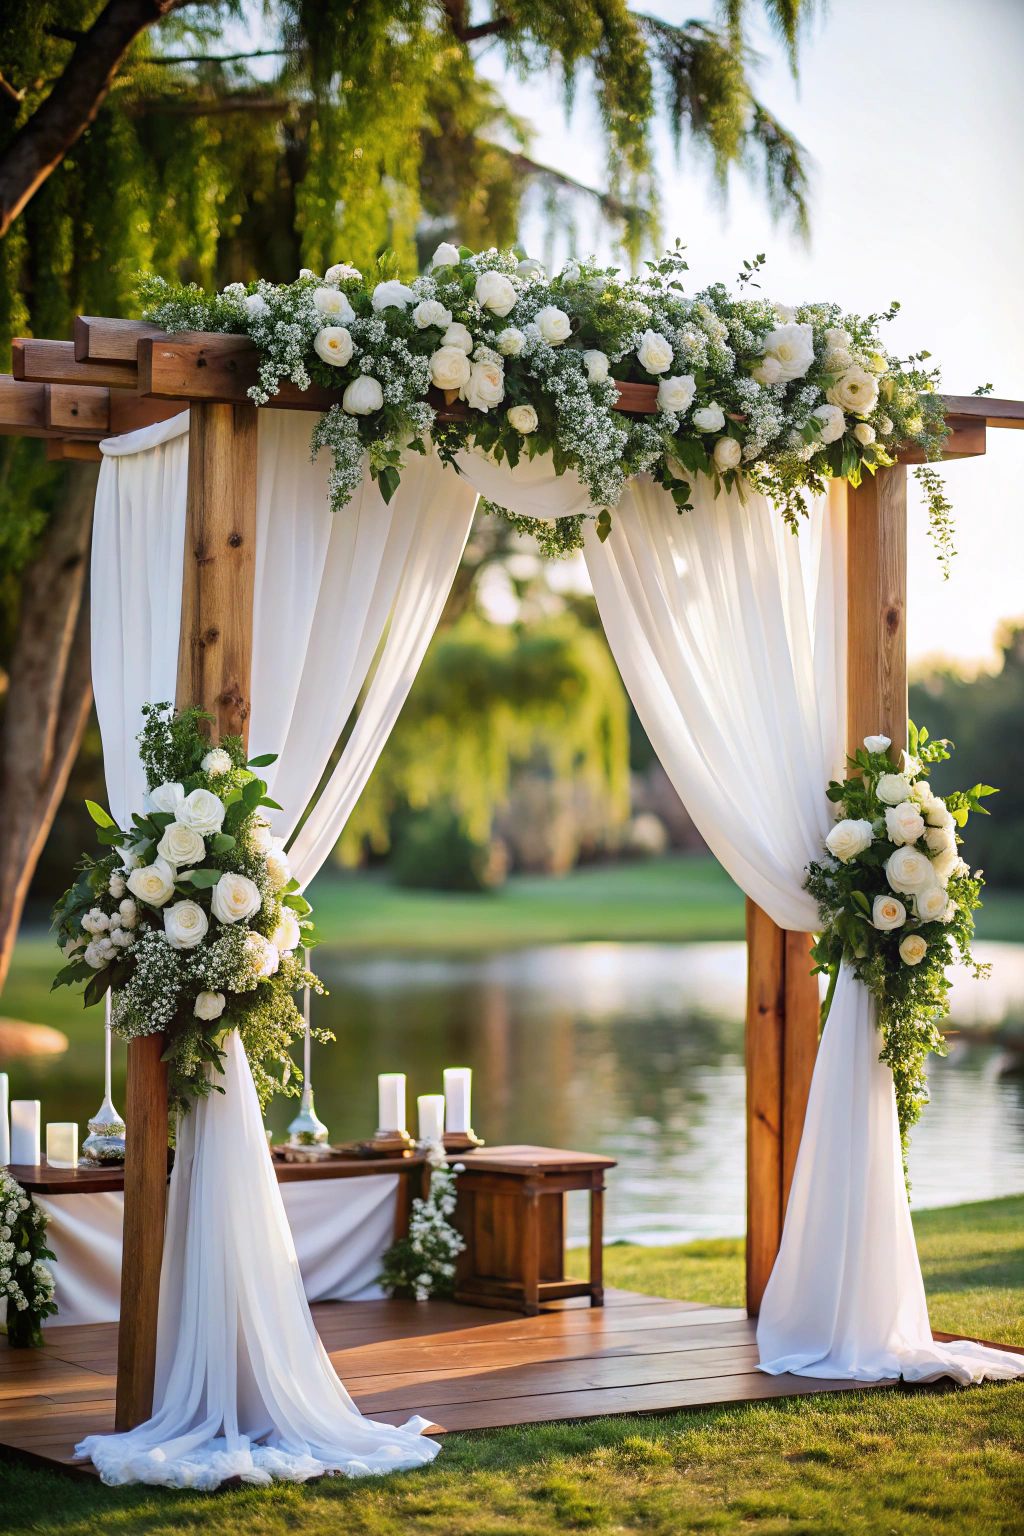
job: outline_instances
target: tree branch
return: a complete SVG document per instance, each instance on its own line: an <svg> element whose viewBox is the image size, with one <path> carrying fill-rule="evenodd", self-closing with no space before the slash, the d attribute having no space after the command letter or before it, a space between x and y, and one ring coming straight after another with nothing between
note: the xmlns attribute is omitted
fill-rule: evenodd
<svg viewBox="0 0 1024 1536"><path fill-rule="evenodd" d="M443 8L447 17L449 28L455 38L465 44L487 37L497 35L510 30L514 24L514 18L510 16L499 17L485 23L474 25L469 24L466 0L443 0Z"/></svg>
<svg viewBox="0 0 1024 1536"><path fill-rule="evenodd" d="M150 25L191 0L110 0L90 30L78 42L57 85L10 142L0 158L0 238L26 204L95 117L110 88L115 73L135 38Z"/></svg>

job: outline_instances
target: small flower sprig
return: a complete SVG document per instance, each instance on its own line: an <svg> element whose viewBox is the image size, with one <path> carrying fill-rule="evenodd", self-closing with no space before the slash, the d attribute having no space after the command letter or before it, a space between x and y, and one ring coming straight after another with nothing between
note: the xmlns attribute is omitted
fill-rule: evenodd
<svg viewBox="0 0 1024 1536"><path fill-rule="evenodd" d="M191 1097L216 1089L227 1032L239 1029L262 1103L275 1091L298 1094L301 1080L287 1049L305 1028L293 995L304 987L323 993L321 981L305 969L301 952L319 943L308 904L292 875L282 839L273 835L267 811L279 808L254 770L275 761L272 755L247 760L241 738L226 737L213 748L204 730L210 717L193 708L177 715L169 704L146 705L139 749L149 786L142 812L133 813L131 830L121 830L102 807L86 801L107 856L81 859L77 879L54 911L54 924L66 963L52 986L84 984L83 1003L93 1005L110 989L112 1026L126 1040L161 1031L166 1036L172 1106L186 1109Z"/></svg>
<svg viewBox="0 0 1024 1536"><path fill-rule="evenodd" d="M450 1296L454 1294L456 1269L454 1260L465 1247L465 1242L449 1220L456 1208L456 1177L463 1167L457 1163L450 1171L441 1144L426 1147L431 1170L428 1199L414 1198L408 1235L393 1244L383 1257L383 1269L377 1280L391 1296L404 1296L423 1302L433 1296Z"/></svg>
<svg viewBox="0 0 1024 1536"><path fill-rule="evenodd" d="M937 460L948 436L937 370L925 368L928 352L898 360L883 347L878 330L900 307L860 318L829 302L788 306L717 284L688 297L681 246L632 279L590 260L569 262L551 279L538 261L495 249L480 253L445 243L435 251L430 271L404 283L389 253L368 278L349 264L333 265L322 278L305 268L293 284L231 284L219 296L143 274L139 289L146 317L171 332L199 329L247 334L260 352L259 380L249 394L265 405L286 378L301 389L320 384L338 397L313 430L312 451L331 450L331 505L339 511L359 486L366 461L386 501L395 493L408 451L427 452L430 440L446 462L470 446L514 467L521 458L551 453L557 473L574 468L588 488L599 537L605 537L628 478L650 473L686 511L695 475L708 474L717 491L746 483L768 495L795 530L805 509L804 493L820 493L830 477L861 478L893 463L900 444L915 444ZM949 507L934 474L923 483L943 564L951 553ZM615 380L657 386L655 413L631 415L617 410ZM581 547L583 517L575 517L542 544L553 553ZM439 421L436 406L464 401L467 419Z"/></svg>
<svg viewBox="0 0 1024 1536"><path fill-rule="evenodd" d="M810 864L806 887L817 900L823 928L812 951L817 973L829 973L830 982L822 1016L827 1018L841 963L847 962L876 998L883 1045L879 1058L892 1068L905 1157L911 1131L928 1099L924 1064L928 1053L947 1054L939 1023L946 1013L950 982L947 972L957 955L980 977L989 969L972 961L973 912L980 906L981 871L972 872L959 853L959 833L971 811L988 814L981 800L997 791L984 783L942 797L934 794L927 778L932 765L950 758L950 742L930 739L927 730L908 722L909 751L903 752L901 771L894 771L887 736L869 736L850 761L846 780L829 784L828 797L843 813L825 839L826 856Z"/></svg>
<svg viewBox="0 0 1024 1536"><path fill-rule="evenodd" d="M10 1173L0 1168L0 1295L7 1301L6 1326L9 1346L13 1348L42 1347L41 1326L43 1319L56 1314L54 1274L45 1260L56 1258L46 1244L45 1230L50 1218L27 1194Z"/></svg>

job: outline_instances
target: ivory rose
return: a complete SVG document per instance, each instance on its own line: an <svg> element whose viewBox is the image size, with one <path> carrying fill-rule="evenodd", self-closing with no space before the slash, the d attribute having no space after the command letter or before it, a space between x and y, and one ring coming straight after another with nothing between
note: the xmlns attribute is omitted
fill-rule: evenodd
<svg viewBox="0 0 1024 1536"><path fill-rule="evenodd" d="M766 356L752 371L752 378L758 383L765 385L772 385L784 382L783 375L783 365L774 356Z"/></svg>
<svg viewBox="0 0 1024 1536"><path fill-rule="evenodd" d="M256 962L259 976L266 978L272 976L279 968L280 956L276 946L258 932L250 932L246 939L246 948Z"/></svg>
<svg viewBox="0 0 1024 1536"><path fill-rule="evenodd" d="M874 442L876 437L875 430L869 423L863 422L857 422L853 429L853 434L856 440L863 446L867 446Z"/></svg>
<svg viewBox="0 0 1024 1536"><path fill-rule="evenodd" d="M689 375L671 376L660 381L657 392L657 403L659 410L681 413L686 411L692 402L696 392L695 379Z"/></svg>
<svg viewBox="0 0 1024 1536"><path fill-rule="evenodd" d="M911 965L919 964L927 952L928 944L918 933L907 934L900 944L899 949L900 956L906 964Z"/></svg>
<svg viewBox="0 0 1024 1536"><path fill-rule="evenodd" d="M482 308L488 309L500 318L507 316L515 305L518 297L515 287L507 276L495 271L484 271L477 279L474 290L476 299Z"/></svg>
<svg viewBox="0 0 1024 1536"><path fill-rule="evenodd" d="M507 418L511 426L517 431L524 435L528 435L536 430L539 423L537 412L532 405L526 404L510 408L507 412Z"/></svg>
<svg viewBox="0 0 1024 1536"><path fill-rule="evenodd" d="M289 910L285 908L271 937L271 942L281 952L294 950L299 946L301 939L301 932L296 916Z"/></svg>
<svg viewBox="0 0 1024 1536"><path fill-rule="evenodd" d="M129 876L127 886L134 896L154 907L162 907L174 892L174 870L162 859L158 858L154 863L134 869Z"/></svg>
<svg viewBox="0 0 1024 1536"><path fill-rule="evenodd" d="M208 918L202 908L194 901L184 900L164 909L164 929L167 942L174 948L179 950L192 949L199 945L209 928Z"/></svg>
<svg viewBox="0 0 1024 1536"><path fill-rule="evenodd" d="M861 367L855 365L844 372L840 377L826 392L827 400L847 412L859 414L867 414L873 409L878 399L878 386L876 378Z"/></svg>
<svg viewBox="0 0 1024 1536"><path fill-rule="evenodd" d="M440 389L449 390L460 390L470 381L471 364L465 351L459 345L443 345L428 359L432 382Z"/></svg>
<svg viewBox="0 0 1024 1536"><path fill-rule="evenodd" d="M876 787L876 793L879 800L887 806L896 806L910 798L912 786L910 781L904 774L892 773L880 775Z"/></svg>
<svg viewBox="0 0 1024 1536"><path fill-rule="evenodd" d="M842 410L830 403L817 407L811 415L822 423L819 432L821 441L828 444L838 440L842 437L846 429L846 421Z"/></svg>
<svg viewBox="0 0 1024 1536"><path fill-rule="evenodd" d="M915 914L920 921L942 921L949 900L945 888L940 884L934 884L916 893L914 899Z"/></svg>
<svg viewBox="0 0 1024 1536"><path fill-rule="evenodd" d="M637 357L642 367L650 373L664 373L671 366L674 356L673 348L663 335L647 328L637 349Z"/></svg>
<svg viewBox="0 0 1024 1536"><path fill-rule="evenodd" d="M925 820L930 827L937 827L952 831L955 826L955 821L947 806L941 798L935 797L930 802L925 812Z"/></svg>
<svg viewBox="0 0 1024 1536"><path fill-rule="evenodd" d="M417 305L412 313L412 318L417 328L422 329L432 326L445 329L452 324L452 313L442 304L436 300L424 300Z"/></svg>
<svg viewBox="0 0 1024 1536"><path fill-rule="evenodd" d="M442 242L436 249L433 255L431 263L432 267L445 266L450 265L455 266L460 264L461 260L459 249L449 242Z"/></svg>
<svg viewBox="0 0 1024 1536"><path fill-rule="evenodd" d="M347 365L352 357L354 348L351 334L345 326L329 326L320 330L314 339L313 346L318 356L329 365L338 367Z"/></svg>
<svg viewBox="0 0 1024 1536"><path fill-rule="evenodd" d="M319 314L341 326L346 326L355 319L355 312L347 296L335 287L322 287L315 290L312 296L314 305Z"/></svg>
<svg viewBox="0 0 1024 1536"><path fill-rule="evenodd" d="M224 1010L226 1001L224 994L220 992L202 991L197 995L193 1009L194 1015L202 1020L211 1021L221 1016Z"/></svg>
<svg viewBox="0 0 1024 1536"><path fill-rule="evenodd" d="M936 879L944 888L947 884L949 879L954 873L968 873L967 869L957 852L955 840L952 845L939 851L930 861L931 868Z"/></svg>
<svg viewBox="0 0 1024 1536"><path fill-rule="evenodd" d="M119 902L119 923L122 928L131 928L136 925L138 917L138 909L135 901L127 897Z"/></svg>
<svg viewBox="0 0 1024 1536"><path fill-rule="evenodd" d="M124 877L120 872L116 871L111 875L108 885L109 894L116 899L123 897L126 889Z"/></svg>
<svg viewBox="0 0 1024 1536"><path fill-rule="evenodd" d="M488 361L480 361L472 364L468 381L460 390L460 397L466 400L471 407L486 411L498 405L504 397L504 373L500 364Z"/></svg>
<svg viewBox="0 0 1024 1536"><path fill-rule="evenodd" d="M273 839L273 846L266 856L266 865L269 878L276 889L282 889L292 879L290 866L287 856L284 851L284 842L283 838L278 837Z"/></svg>
<svg viewBox="0 0 1024 1536"><path fill-rule="evenodd" d="M264 854L268 853L273 845L273 838L269 822L263 819L258 820L254 819L250 826L249 836L252 846L259 852Z"/></svg>
<svg viewBox="0 0 1024 1536"><path fill-rule="evenodd" d="M824 335L824 340L829 347L836 349L849 349L851 345L851 336L845 329L837 327L826 328Z"/></svg>
<svg viewBox="0 0 1024 1536"><path fill-rule="evenodd" d="M887 751L891 743L891 739L882 735L869 736L864 738L863 744L866 750L871 753L878 753Z"/></svg>
<svg viewBox="0 0 1024 1536"><path fill-rule="evenodd" d="M204 772L211 776L217 776L229 772L233 766L231 756L223 749L218 747L213 749L202 758L201 767Z"/></svg>
<svg viewBox="0 0 1024 1536"><path fill-rule="evenodd" d="M212 888L211 907L214 916L221 922L227 924L244 920L259 911L262 905L262 899L258 887L247 877L230 871L224 873Z"/></svg>
<svg viewBox="0 0 1024 1536"><path fill-rule="evenodd" d="M454 322L446 331L441 339L442 347L453 347L460 348L467 356L473 352L475 343L471 333L465 325L460 322Z"/></svg>
<svg viewBox="0 0 1024 1536"><path fill-rule="evenodd" d="M354 415L369 415L383 407L383 392L379 381L374 376L362 375L348 385L342 399L342 407L348 413Z"/></svg>
<svg viewBox="0 0 1024 1536"><path fill-rule="evenodd" d="M778 382L787 382L803 377L807 372L814 359L813 338L813 328L810 324L790 322L775 329L764 340L765 358L773 358L779 365Z"/></svg>
<svg viewBox="0 0 1024 1536"><path fill-rule="evenodd" d="M907 915L905 905L894 896L877 895L874 900L871 920L874 927L880 931L891 931L905 924Z"/></svg>
<svg viewBox="0 0 1024 1536"><path fill-rule="evenodd" d="M836 823L825 838L825 843L831 853L842 862L847 862L866 850L874 839L871 823L865 820L844 819Z"/></svg>
<svg viewBox="0 0 1024 1536"><path fill-rule="evenodd" d="M204 837L220 832L225 814L225 806L219 797L211 791L197 787L179 805L175 813L178 822Z"/></svg>
<svg viewBox="0 0 1024 1536"><path fill-rule="evenodd" d="M902 894L913 894L936 882L932 862L926 855L909 846L904 846L896 849L886 862L884 867L890 888Z"/></svg>
<svg viewBox="0 0 1024 1536"><path fill-rule="evenodd" d="M339 284L344 282L361 280L362 273L350 263L333 264L326 272L323 280L327 283L334 283Z"/></svg>
<svg viewBox="0 0 1024 1536"><path fill-rule="evenodd" d="M583 352L583 361L587 371L588 381L595 384L607 381L610 370L609 358L603 351L596 349L591 349Z"/></svg>
<svg viewBox="0 0 1024 1536"><path fill-rule="evenodd" d="M568 314L555 306L546 306L536 313L535 321L543 339L552 345L557 345L567 340L572 332Z"/></svg>
<svg viewBox="0 0 1024 1536"><path fill-rule="evenodd" d="M913 844L925 833L925 823L916 804L909 799L897 805L888 807L885 812L886 831L890 840L897 845Z"/></svg>
<svg viewBox="0 0 1024 1536"><path fill-rule="evenodd" d="M510 326L502 330L497 337L496 343L497 351L504 356L517 356L521 355L526 339L524 333L515 327Z"/></svg>
<svg viewBox="0 0 1024 1536"><path fill-rule="evenodd" d="M391 306L405 311L409 303L414 302L416 297L411 288L396 280L392 280L377 284L371 298L371 305L377 313Z"/></svg>
<svg viewBox="0 0 1024 1536"><path fill-rule="evenodd" d="M741 462L742 454L741 446L737 440L731 437L720 437L715 443L713 456L717 467L721 470L729 470L738 468Z"/></svg>
<svg viewBox="0 0 1024 1536"><path fill-rule="evenodd" d="M202 836L190 827L178 822L172 822L166 828L157 846L158 855L172 865L179 867L201 863L206 853L205 843Z"/></svg>
<svg viewBox="0 0 1024 1536"><path fill-rule="evenodd" d="M720 432L725 424L725 416L720 406L715 403L712 403L695 411L691 418L693 426L701 432Z"/></svg>
<svg viewBox="0 0 1024 1536"><path fill-rule="evenodd" d="M543 264L536 258L524 258L518 262L517 267L518 274L529 279L543 279L546 274L546 270Z"/></svg>
<svg viewBox="0 0 1024 1536"><path fill-rule="evenodd" d="M933 854L938 854L950 849L956 849L956 835L949 827L926 827L923 833L927 847Z"/></svg>
<svg viewBox="0 0 1024 1536"><path fill-rule="evenodd" d="M174 815L184 799L184 789L182 783L168 782L156 787L148 792L149 808L159 813Z"/></svg>

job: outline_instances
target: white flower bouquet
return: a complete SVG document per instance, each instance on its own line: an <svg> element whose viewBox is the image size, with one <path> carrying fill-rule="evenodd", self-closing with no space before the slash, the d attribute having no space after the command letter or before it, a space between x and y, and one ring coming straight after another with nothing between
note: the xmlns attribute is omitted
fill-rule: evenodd
<svg viewBox="0 0 1024 1536"><path fill-rule="evenodd" d="M450 1221L456 1207L456 1176L462 1165L450 1169L444 1157L443 1145L438 1144L427 1149L431 1170L429 1192L426 1199L417 1198L413 1201L408 1234L392 1245L384 1255L378 1281L389 1294L424 1301L433 1296L452 1296L455 1290L456 1258L465 1248L465 1241Z"/></svg>
<svg viewBox="0 0 1024 1536"><path fill-rule="evenodd" d="M951 743L929 739L928 731L909 722L909 751L903 753L901 771L893 771L887 736L869 736L851 759L847 780L830 784L827 794L843 813L825 839L826 856L810 865L806 887L818 902L822 929L812 953L818 970L831 976L822 1018L827 1017L841 962L846 961L876 997L883 1044L880 1058L892 1067L904 1150L927 1097L924 1063L928 1053L947 1054L938 1023L947 1014L948 968L957 954L981 976L988 970L972 961L973 912L980 906L981 872L972 872L959 853L959 832L971 811L988 814L980 801L997 791L983 784L942 796L934 794L927 778L932 766L949 758Z"/></svg>
<svg viewBox="0 0 1024 1536"><path fill-rule="evenodd" d="M203 729L209 717L194 709L175 716L170 705L146 705L139 747L149 786L145 806L124 832L98 804L86 802L108 854L99 859L83 857L76 881L55 909L54 922L66 962L53 987L85 981L85 1005L97 1003L110 988L112 1026L125 1040L156 1032L166 1035L172 1102L185 1108L190 1095L209 1093L223 1056L221 1043L228 1030L239 1029L262 1103L276 1090L297 1094L299 1081L287 1048L305 1027L292 995L306 986L324 992L318 978L306 970L301 951L318 943L308 904L291 874L281 840L272 836L267 810L278 808L254 770L275 760L269 756L248 761L240 738L227 738L212 750Z"/></svg>
<svg viewBox="0 0 1024 1536"><path fill-rule="evenodd" d="M57 1313L54 1277L45 1260L56 1257L46 1245L45 1230L50 1218L27 1194L10 1173L0 1167L0 1298L6 1299L6 1328L9 1346L15 1348L42 1347L43 1341L40 1329L43 1318Z"/></svg>
<svg viewBox="0 0 1024 1536"><path fill-rule="evenodd" d="M315 382L338 395L314 434L314 453L327 446L333 454L332 505L342 508L362 479L364 454L386 500L398 486L404 453L426 450L429 437L447 460L471 444L514 466L521 456L551 452L559 472L573 466L588 487L602 536L628 477L651 472L685 510L693 475L706 473L729 488L741 477L770 496L795 528L805 490L819 491L831 476L859 477L891 463L901 442L915 443L937 459L947 436L937 373L923 368L924 352L906 362L889 355L878 338L879 323L896 315L847 316L836 304L777 305L746 288L735 297L721 283L688 297L681 279L687 265L678 247L634 279L590 261L569 263L551 280L539 262L494 249L478 254L446 244L438 247L430 271L406 284L396 278L394 258L386 254L368 279L348 264L331 267L322 278L305 271L291 285L233 284L216 296L145 274L139 284L146 317L170 331L199 330L246 333L261 353L255 403L266 404L286 378L303 390ZM617 409L616 381L651 385L655 410L631 415ZM540 535L550 551L579 546L581 518L559 520ZM932 481L933 528L945 553L949 547L948 504ZM439 408L462 401L464 420L436 419ZM739 276L749 285L759 262Z"/></svg>

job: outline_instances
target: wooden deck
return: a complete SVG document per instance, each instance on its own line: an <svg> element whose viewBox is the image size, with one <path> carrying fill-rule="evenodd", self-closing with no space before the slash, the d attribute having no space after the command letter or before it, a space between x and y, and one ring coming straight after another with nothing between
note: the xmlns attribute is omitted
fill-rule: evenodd
<svg viewBox="0 0 1024 1536"><path fill-rule="evenodd" d="M439 1432L715 1405L827 1391L858 1389L858 1384L758 1373L753 1321L743 1312L610 1290L604 1309L592 1309L579 1299L556 1305L533 1317L442 1302L383 1301L315 1304L312 1314L334 1364L364 1414L398 1424L417 1411L430 1418ZM75 1443L87 1434L113 1430L116 1370L117 1324L51 1327L44 1350L13 1351L0 1342L0 1449L67 1466L71 1463Z"/></svg>

